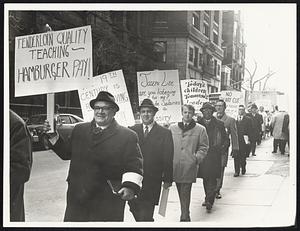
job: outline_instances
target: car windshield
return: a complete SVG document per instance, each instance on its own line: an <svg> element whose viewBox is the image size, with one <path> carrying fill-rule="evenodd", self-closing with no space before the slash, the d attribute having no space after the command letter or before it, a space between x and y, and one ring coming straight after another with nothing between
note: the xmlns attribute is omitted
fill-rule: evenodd
<svg viewBox="0 0 300 231"><path fill-rule="evenodd" d="M46 119L46 115L37 115L39 116L35 116L31 117L30 122L32 124L42 124L44 123Z"/></svg>

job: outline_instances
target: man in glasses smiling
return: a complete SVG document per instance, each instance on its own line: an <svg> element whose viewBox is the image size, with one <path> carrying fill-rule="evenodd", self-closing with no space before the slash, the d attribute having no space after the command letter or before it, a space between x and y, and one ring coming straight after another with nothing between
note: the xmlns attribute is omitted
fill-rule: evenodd
<svg viewBox="0 0 300 231"><path fill-rule="evenodd" d="M90 105L94 110L94 118L91 122L83 123L76 125L72 132L70 142L64 141L56 132L50 135L49 140L52 144L52 148L63 160L71 160L70 165L68 179L67 204L64 221L123 221L124 217L124 213L125 201L134 199L142 187L143 174L142 157L136 133L129 129L119 125L114 118L115 114L119 111L119 106L116 104L114 96L107 92L101 91L96 98L90 101ZM49 128L44 125L45 131Z"/></svg>

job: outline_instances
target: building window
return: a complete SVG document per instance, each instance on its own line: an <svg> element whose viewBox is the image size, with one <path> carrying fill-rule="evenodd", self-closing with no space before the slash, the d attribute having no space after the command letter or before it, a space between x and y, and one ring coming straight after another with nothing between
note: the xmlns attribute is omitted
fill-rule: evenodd
<svg viewBox="0 0 300 231"><path fill-rule="evenodd" d="M194 66L197 67L198 67L198 59L199 55L198 57L199 51L200 50L196 47L193 49L195 49L194 62Z"/></svg>
<svg viewBox="0 0 300 231"><path fill-rule="evenodd" d="M202 66L203 64L203 54L199 53L199 66Z"/></svg>
<svg viewBox="0 0 300 231"><path fill-rule="evenodd" d="M207 54L206 59L206 65L209 66L211 65L212 57L211 55Z"/></svg>
<svg viewBox="0 0 300 231"><path fill-rule="evenodd" d="M198 14L194 13L193 12L192 22L193 26L197 29L200 30L200 18Z"/></svg>
<svg viewBox="0 0 300 231"><path fill-rule="evenodd" d="M214 22L218 24L219 24L219 11L214 11Z"/></svg>
<svg viewBox="0 0 300 231"><path fill-rule="evenodd" d="M158 23L167 22L167 12L163 11L156 11L154 14L154 22Z"/></svg>
<svg viewBox="0 0 300 231"><path fill-rule="evenodd" d="M154 42L154 46L153 49L155 60L158 62L166 62L167 45L167 42L161 41L156 41L158 42Z"/></svg>
<svg viewBox="0 0 300 231"><path fill-rule="evenodd" d="M217 72L219 76L220 74L220 64L218 64L217 67Z"/></svg>
<svg viewBox="0 0 300 231"><path fill-rule="evenodd" d="M217 74L217 60L214 60L214 76L218 75Z"/></svg>
<svg viewBox="0 0 300 231"><path fill-rule="evenodd" d="M214 30L213 35L213 41L217 46L218 44L218 35Z"/></svg>
<svg viewBox="0 0 300 231"><path fill-rule="evenodd" d="M192 62L193 62L194 53L193 55L194 52L192 51L194 51L193 48L190 47L189 50L189 61Z"/></svg>
<svg viewBox="0 0 300 231"><path fill-rule="evenodd" d="M205 23L204 24L204 35L209 38L209 25Z"/></svg>

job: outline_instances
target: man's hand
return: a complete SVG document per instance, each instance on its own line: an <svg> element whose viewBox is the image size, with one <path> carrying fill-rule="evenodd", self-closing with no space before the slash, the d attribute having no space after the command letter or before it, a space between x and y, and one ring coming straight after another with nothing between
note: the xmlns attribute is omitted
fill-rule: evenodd
<svg viewBox="0 0 300 231"><path fill-rule="evenodd" d="M163 188L165 189L169 189L167 188L171 187L172 183L170 182L164 182L163 184Z"/></svg>
<svg viewBox="0 0 300 231"><path fill-rule="evenodd" d="M125 187L121 188L118 192L119 196L120 194L121 199L126 200L131 200L135 198L135 195L133 190L127 187Z"/></svg>
<svg viewBox="0 0 300 231"><path fill-rule="evenodd" d="M44 134L47 134L48 138L52 139L53 138L57 136L58 136L58 134L56 130L55 129L54 133L48 133L51 129L51 127L48 121L46 119L45 121L42 128Z"/></svg>

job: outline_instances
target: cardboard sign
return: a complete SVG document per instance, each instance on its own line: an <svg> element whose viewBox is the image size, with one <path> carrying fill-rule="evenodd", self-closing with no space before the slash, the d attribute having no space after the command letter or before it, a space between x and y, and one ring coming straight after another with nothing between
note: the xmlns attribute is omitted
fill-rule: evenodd
<svg viewBox="0 0 300 231"><path fill-rule="evenodd" d="M196 114L197 113L199 113L202 106L204 102L208 102L209 100L208 95L207 82L202 80L190 79L185 79L187 80L182 80L180 81L181 85L182 98L183 104L189 104L193 106L194 106Z"/></svg>
<svg viewBox="0 0 300 231"><path fill-rule="evenodd" d="M129 126L134 125L135 122L127 90L122 70L118 70L93 77L90 82L86 83L83 88L79 89L78 91L83 117L85 121L91 121L94 116L94 110L90 106L90 101L96 97L100 91L107 91L114 95L116 102L120 109L116 114L115 117L118 123L124 126Z"/></svg>
<svg viewBox="0 0 300 231"><path fill-rule="evenodd" d="M15 96L23 96L77 90L79 86L93 76L92 53L92 45L91 26L85 26L66 30L45 32L45 33L28 35L15 38Z"/></svg>
<svg viewBox="0 0 300 231"><path fill-rule="evenodd" d="M244 105L245 96L243 92L237 91L221 91L220 99L223 99L226 103L227 107L226 108L226 114L234 118L237 118L238 114L238 108L240 104Z"/></svg>
<svg viewBox="0 0 300 231"><path fill-rule="evenodd" d="M164 123L168 123L181 121L181 106L180 91L178 71L176 70L164 70L160 71L158 70L154 70L156 71L138 72L137 73L138 92L139 98L139 104L146 98L151 99L155 105L159 110L157 113L155 118L156 122L163 124Z"/></svg>

